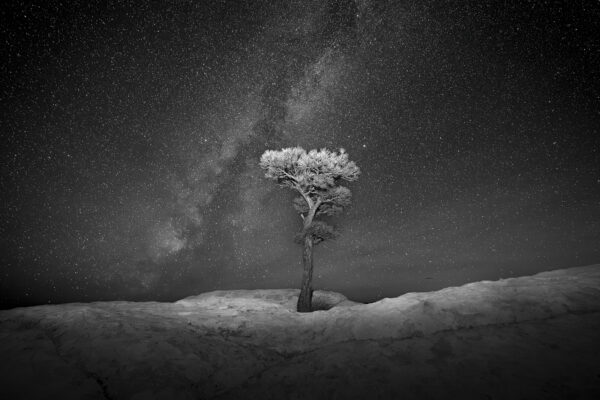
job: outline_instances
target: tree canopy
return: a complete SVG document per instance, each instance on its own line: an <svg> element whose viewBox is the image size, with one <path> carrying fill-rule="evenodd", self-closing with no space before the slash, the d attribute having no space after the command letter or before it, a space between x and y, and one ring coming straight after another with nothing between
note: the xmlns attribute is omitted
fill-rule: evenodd
<svg viewBox="0 0 600 400"><path fill-rule="evenodd" d="M261 156L260 167L266 170L265 177L274 180L281 186L290 188L298 192L300 196L294 199L293 205L303 218L311 217L311 223L314 216L324 215L331 216L340 212L351 203L351 193L348 188L339 185L341 180L356 181L361 171L353 161L349 161L348 156L344 149L340 149L339 153L325 149L307 151L300 147L292 147L279 150L268 150ZM314 215L309 214L314 208Z"/></svg>

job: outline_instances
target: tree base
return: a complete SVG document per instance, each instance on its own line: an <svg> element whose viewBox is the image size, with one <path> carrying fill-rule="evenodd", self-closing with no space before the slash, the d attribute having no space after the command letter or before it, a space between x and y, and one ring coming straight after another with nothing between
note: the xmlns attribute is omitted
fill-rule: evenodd
<svg viewBox="0 0 600 400"><path fill-rule="evenodd" d="M297 312L311 312L312 310L312 300L313 290L311 289L312 290L307 290L305 291L301 290L298 300L297 307Z"/></svg>

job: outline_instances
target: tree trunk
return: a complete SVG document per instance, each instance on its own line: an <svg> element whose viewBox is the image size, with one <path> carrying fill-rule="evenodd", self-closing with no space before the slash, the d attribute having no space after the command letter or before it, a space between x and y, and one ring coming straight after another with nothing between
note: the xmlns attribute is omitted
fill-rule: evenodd
<svg viewBox="0 0 600 400"><path fill-rule="evenodd" d="M303 273L300 294L298 299L297 308L297 312L310 312L312 309L312 296L313 292L312 285L313 261L313 239L310 235L306 235L304 239L303 262Z"/></svg>

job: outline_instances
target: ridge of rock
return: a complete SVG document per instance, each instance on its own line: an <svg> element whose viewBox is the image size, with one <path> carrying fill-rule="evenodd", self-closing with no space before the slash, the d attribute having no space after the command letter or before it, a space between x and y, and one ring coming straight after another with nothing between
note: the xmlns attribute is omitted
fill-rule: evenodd
<svg viewBox="0 0 600 400"><path fill-rule="evenodd" d="M600 392L597 333L600 328L600 265L542 272L533 276L477 282L426 293L411 293L369 304L358 304L335 292L315 291L315 304L322 310L309 313L294 312L298 289L216 291L193 296L171 303L145 302L103 302L37 306L0 311L0 398L23 399L53 398L104 399L284 398L288 389L301 398L460 398L469 393L506 399L523 393L533 398L586 397ZM524 392L511 392L508 383L524 385ZM557 378L563 383L554 388Z"/></svg>

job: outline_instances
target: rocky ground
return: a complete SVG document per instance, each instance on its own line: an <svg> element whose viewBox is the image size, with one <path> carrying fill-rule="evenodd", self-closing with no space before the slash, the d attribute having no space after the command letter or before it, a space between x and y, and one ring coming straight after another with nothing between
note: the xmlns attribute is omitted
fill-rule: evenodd
<svg viewBox="0 0 600 400"><path fill-rule="evenodd" d="M479 282L428 293L412 293L370 304L357 304L334 292L315 292L315 301L320 311L304 314L295 313L296 289L210 292L171 303L97 302L19 308L0 312L0 399L398 399L600 399L600 265L547 272L529 277Z"/></svg>

